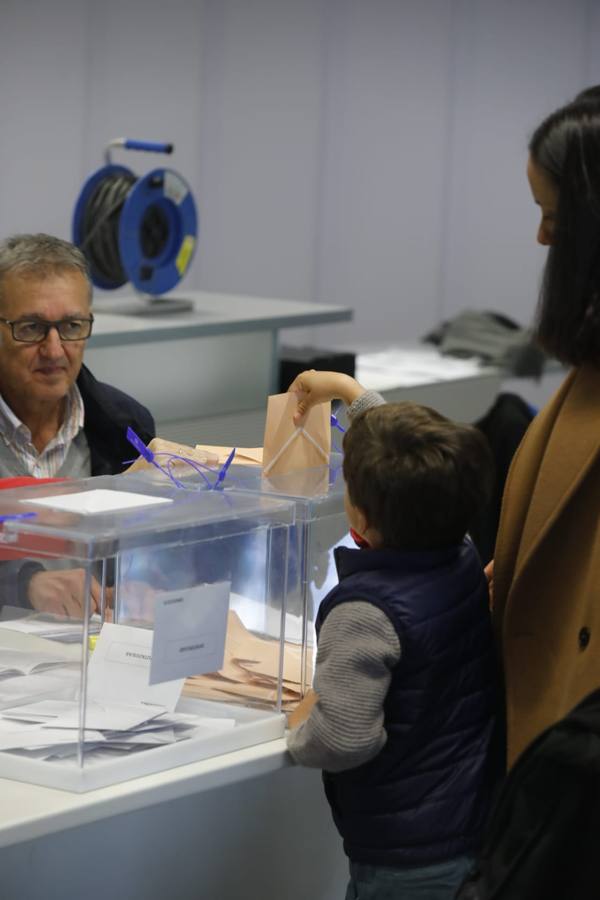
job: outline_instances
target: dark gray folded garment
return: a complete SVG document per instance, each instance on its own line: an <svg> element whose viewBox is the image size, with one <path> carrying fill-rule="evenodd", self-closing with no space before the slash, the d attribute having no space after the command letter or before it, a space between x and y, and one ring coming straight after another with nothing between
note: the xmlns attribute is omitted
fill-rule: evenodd
<svg viewBox="0 0 600 900"><path fill-rule="evenodd" d="M437 345L441 353L457 357L468 357L477 356L487 363L504 368L511 374L525 376L540 376L544 366L545 354L534 342L532 330L523 328L509 318L493 312L470 310L465 310L426 336L423 340Z"/></svg>

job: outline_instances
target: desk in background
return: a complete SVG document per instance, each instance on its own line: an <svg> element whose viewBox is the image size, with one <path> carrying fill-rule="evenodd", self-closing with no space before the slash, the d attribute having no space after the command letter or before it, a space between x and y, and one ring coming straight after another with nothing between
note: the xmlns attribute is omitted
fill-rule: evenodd
<svg viewBox="0 0 600 900"><path fill-rule="evenodd" d="M368 350L357 355L356 378L365 388L379 391L389 403L407 400L431 406L444 415L459 421L472 422L483 416L492 404L502 385L503 373L499 368L483 365L473 359L457 359L442 355L435 347L425 344L407 344L375 350Z"/></svg>
<svg viewBox="0 0 600 900"><path fill-rule="evenodd" d="M432 407L444 415L457 421L473 423L485 415L500 392L512 392L519 395L536 409L541 408L565 377L566 371L561 365L552 361L548 362L540 379L529 377L515 377L500 367L486 365L473 358L459 359L442 355L434 345L413 343L391 346L373 345L358 352L356 359L356 378L365 388L379 391L388 402L411 401Z"/></svg>
<svg viewBox="0 0 600 900"><path fill-rule="evenodd" d="M149 314L141 297L99 297L94 304L94 330L86 350L85 361L97 378L125 391L149 408L154 416L161 436L189 443L235 444L255 445L262 443L267 395L278 391L278 336L280 329L345 322L352 318L352 309L332 305L201 292L186 292L186 298L194 302L191 312Z"/></svg>

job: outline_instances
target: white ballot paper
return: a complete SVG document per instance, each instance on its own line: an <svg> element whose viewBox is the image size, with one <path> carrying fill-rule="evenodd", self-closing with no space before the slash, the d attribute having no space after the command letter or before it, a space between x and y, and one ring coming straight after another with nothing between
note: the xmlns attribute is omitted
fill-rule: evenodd
<svg viewBox="0 0 600 900"><path fill-rule="evenodd" d="M69 731L65 729L43 728L33 726L29 728L17 728L11 731L4 729L0 730L0 751L18 749L27 749L39 747L52 747L64 744L76 746L79 736L77 730ZM85 730L84 735L84 741L96 744L105 741L104 735L99 731Z"/></svg>
<svg viewBox="0 0 600 900"><path fill-rule="evenodd" d="M151 722L156 717L165 713L161 707L150 709L146 706L129 706L112 702L106 705L89 697L85 710L86 729L94 730L129 731L144 723ZM18 707L13 707L3 713L5 719L14 719L26 722L41 722L54 728L77 729L79 725L79 704L75 702L48 699Z"/></svg>
<svg viewBox="0 0 600 900"><path fill-rule="evenodd" d="M173 501L169 498L153 496L131 492L102 489L95 489L88 491L54 495L35 500L27 498L25 502L61 510L79 513L86 515L131 509L160 504L167 504Z"/></svg>
<svg viewBox="0 0 600 900"><path fill-rule="evenodd" d="M32 657L25 649L5 648L5 676L0 678L0 752L10 752L36 759L72 765L83 743L88 763L114 758L114 754L124 754L172 744L192 738L207 737L235 727L235 718L204 717L174 711L183 686L183 677L156 684L149 684L153 635L149 629L105 623L89 660L84 732L80 732L82 710L77 694L79 684L78 671L65 660L63 669L51 667L50 673L8 675L32 670ZM221 651L211 658L208 652L202 657L208 665L221 666L223 657L224 627L229 601L229 583L223 583L210 590L175 592L161 596L166 611L172 607L185 612L169 615L164 637L168 647L173 635L182 635L178 628L191 629L195 644L202 640L209 647L221 646ZM54 656L50 652L48 660L41 653L37 661L42 665L53 665ZM198 671L197 651L190 650L194 671ZM197 605L211 609L202 617L197 614ZM1 692L15 685L27 690ZM213 642L216 627L221 629L220 637ZM185 614L188 605L193 605L193 612ZM184 649L190 640L186 630ZM158 620L165 613L158 611Z"/></svg>
<svg viewBox="0 0 600 900"><path fill-rule="evenodd" d="M158 706L171 712L175 709L183 686L184 678L159 685L149 683L149 678L152 654L153 630L136 627L104 623L88 666L88 697L99 703L108 705L111 700L115 705L146 706Z"/></svg>
<svg viewBox="0 0 600 900"><path fill-rule="evenodd" d="M51 655L44 655L33 652L29 653L22 651L3 647L0 653L0 678L12 677L16 675L27 675L38 673L57 668L63 668L69 664L64 659ZM77 662L71 662L71 666L77 666Z"/></svg>
<svg viewBox="0 0 600 900"><path fill-rule="evenodd" d="M230 581L197 586L180 591L160 593L155 599L154 624L154 634L150 672L150 681L152 685L216 671L223 666L225 642L231 587Z"/></svg>

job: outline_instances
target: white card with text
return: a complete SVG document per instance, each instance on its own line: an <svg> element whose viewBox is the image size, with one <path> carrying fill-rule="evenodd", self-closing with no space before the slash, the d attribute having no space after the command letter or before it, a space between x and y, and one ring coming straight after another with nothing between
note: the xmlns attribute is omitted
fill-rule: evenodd
<svg viewBox="0 0 600 900"><path fill-rule="evenodd" d="M155 599L154 633L150 674L150 685L175 679L217 671L223 665L225 641L231 586L231 582L220 582L159 594Z"/></svg>
<svg viewBox="0 0 600 900"><path fill-rule="evenodd" d="M151 663L153 633L151 629L108 623L104 623L88 666L88 697L102 704L111 702L133 706L140 704L163 707L172 712L175 708L183 686L183 679L159 686L153 685L149 678Z"/></svg>

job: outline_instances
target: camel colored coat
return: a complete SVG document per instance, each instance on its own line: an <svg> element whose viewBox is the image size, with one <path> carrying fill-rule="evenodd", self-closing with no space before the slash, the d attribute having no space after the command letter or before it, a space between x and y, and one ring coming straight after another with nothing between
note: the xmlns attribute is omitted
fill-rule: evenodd
<svg viewBox="0 0 600 900"><path fill-rule="evenodd" d="M541 731L568 713L587 693L600 686L600 370L587 365L572 371L546 407L533 420L515 456L506 483L494 562L494 620L502 654L506 685L508 766Z"/></svg>

